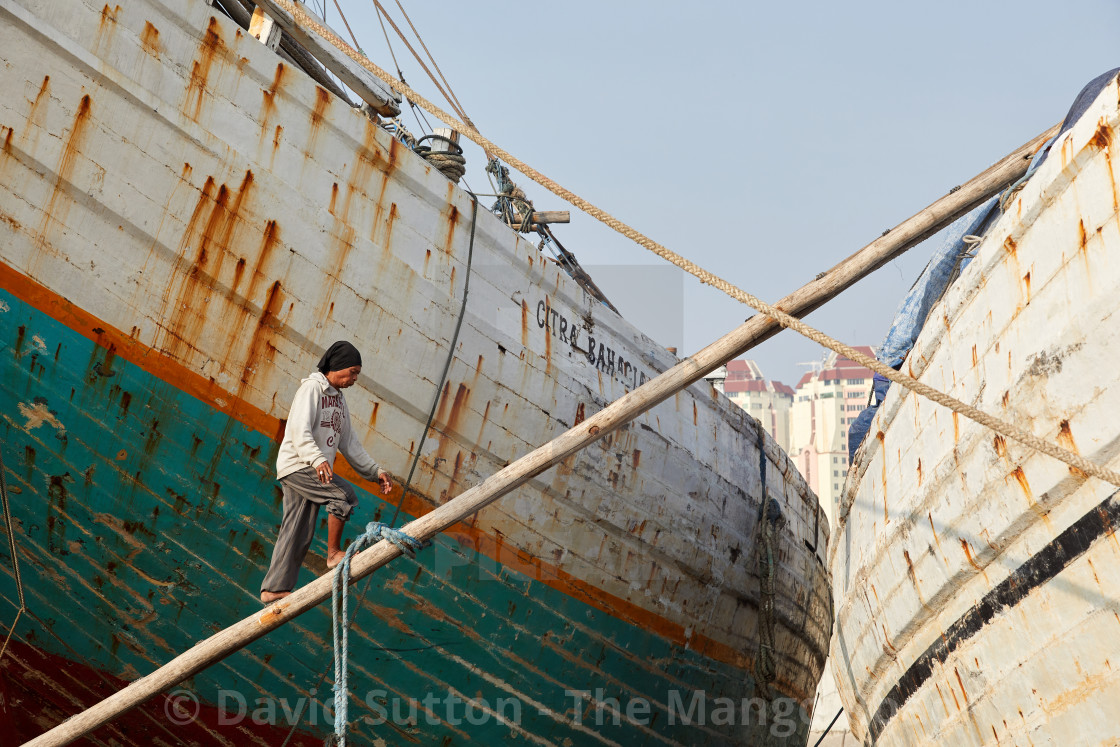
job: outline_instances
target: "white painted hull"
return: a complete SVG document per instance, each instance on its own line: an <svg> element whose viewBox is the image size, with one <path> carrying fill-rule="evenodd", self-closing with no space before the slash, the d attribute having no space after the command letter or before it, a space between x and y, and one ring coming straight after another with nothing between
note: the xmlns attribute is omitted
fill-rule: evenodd
<svg viewBox="0 0 1120 747"><path fill-rule="evenodd" d="M1116 744L1120 737L1120 545L1113 533L1116 487L1084 476L1061 463L1010 441L894 385L853 465L830 555L837 609L837 629L830 658L853 734L864 741L895 745ZM1114 162L1120 126L1115 80L1048 157L988 235L971 264L935 308L902 370L935 387L1114 470L1118 465L1120 389L1117 364L1120 230Z"/></svg>
<svg viewBox="0 0 1120 747"><path fill-rule="evenodd" d="M423 449L406 513L421 513L459 493L676 362L674 357L586 293L530 242L516 235L482 207L473 221L471 197L358 113L341 104L203 2L124 1L115 11L91 2L64 3L0 0L0 87L11 93L0 102L0 260L23 282L118 331L117 353L251 429L266 430L285 417L292 393L326 346L338 338L354 340L367 360L362 377L346 396L365 444L379 462L403 478L418 443L450 345L469 273L469 303L432 429ZM731 666L748 678L757 649L755 530L762 491L758 448L766 454L768 497L779 500L785 520L778 547L778 692L805 701L819 678L829 632L828 583L823 565L827 531L815 499L781 451L746 414L704 385L696 385L488 509L456 535L486 556L554 588L573 589L593 607ZM277 516L238 517L259 544L270 548ZM586 672L575 666L571 688L587 689Z"/></svg>

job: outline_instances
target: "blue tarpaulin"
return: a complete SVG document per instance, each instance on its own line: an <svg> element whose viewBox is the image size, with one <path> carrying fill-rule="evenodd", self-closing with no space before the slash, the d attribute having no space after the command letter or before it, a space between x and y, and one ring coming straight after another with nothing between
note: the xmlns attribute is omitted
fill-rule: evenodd
<svg viewBox="0 0 1120 747"><path fill-rule="evenodd" d="M944 232L942 242L901 304L888 333L877 354L877 359L898 371L912 348L932 308L972 258L966 237L981 236L994 224L1000 213L999 198L995 196L956 221ZM1010 189L1015 189L1028 179L1045 159L1053 142L1080 118L1106 85L1120 73L1120 67L1096 77L1082 89L1068 112L1059 132L1036 153L1025 176ZM874 375L871 405L863 410L850 426L848 438L849 463L853 462L855 453L866 436L878 408L884 399L891 382L879 374Z"/></svg>

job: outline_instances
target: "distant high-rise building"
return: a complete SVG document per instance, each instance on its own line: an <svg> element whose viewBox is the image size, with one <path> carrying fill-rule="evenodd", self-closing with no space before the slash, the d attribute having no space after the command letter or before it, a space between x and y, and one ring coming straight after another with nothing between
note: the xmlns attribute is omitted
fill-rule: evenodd
<svg viewBox="0 0 1120 747"><path fill-rule="evenodd" d="M867 404L874 372L833 352L826 356L818 369L806 373L797 385L790 415L790 432L788 454L817 496L829 519L830 525L835 526L836 512L848 467L847 431L850 425ZM864 346L855 348L873 358L875 354L871 347Z"/></svg>
<svg viewBox="0 0 1120 747"><path fill-rule="evenodd" d="M795 391L782 383L766 381L754 360L734 360L705 377L718 390L753 416L786 452L818 498L830 528L834 531L839 500L848 469L847 431L851 423L866 406L872 383L873 372L857 363L832 352L801 378ZM812 730L813 738L820 737L840 708L839 697L830 671L826 669L817 692ZM846 715L833 724L824 744L835 747L851 742ZM871 357L876 357L872 347L862 346L855 349Z"/></svg>
<svg viewBox="0 0 1120 747"><path fill-rule="evenodd" d="M722 390L730 400L749 413L762 424L764 430L786 451L789 447L789 417L794 395L792 388L778 381L767 381L756 363L751 360L733 360L728 363L723 373Z"/></svg>
<svg viewBox="0 0 1120 747"><path fill-rule="evenodd" d="M867 405L872 383L873 372L862 365L831 352L818 366L802 377L797 386L791 411L789 456L817 496L830 527L830 533L834 538L839 502L848 469L848 428ZM840 700L830 669L826 666L815 699L815 711L810 731L813 742L824 736L824 745L835 747L852 743L847 717L841 714L826 738L824 734L833 718L839 715ZM864 346L855 348L874 359L875 353L871 347Z"/></svg>

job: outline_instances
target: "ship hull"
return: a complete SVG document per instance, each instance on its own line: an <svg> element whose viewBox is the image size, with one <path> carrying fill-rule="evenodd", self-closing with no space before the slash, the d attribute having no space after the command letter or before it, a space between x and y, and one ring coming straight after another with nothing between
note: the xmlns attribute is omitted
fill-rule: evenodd
<svg viewBox="0 0 1120 747"><path fill-rule="evenodd" d="M830 559L837 602L837 632L832 651L834 673L855 737L885 744L1113 744L1120 736L1114 705L1120 700L1120 680L1110 659L1118 658L1120 547L1113 533L1118 513L1116 487L996 434L893 385L856 457ZM1115 471L1120 440L1113 415L1120 400L1114 357L1120 325L1116 317L1120 231L1114 170L1118 88L1114 79L1080 120L1052 147L1049 156L987 234L974 259L932 312L902 369L932 386Z"/></svg>
<svg viewBox="0 0 1120 747"><path fill-rule="evenodd" d="M381 464L402 477L420 454L410 493L381 496L340 463L359 488L358 522L422 516L671 365L675 358L597 301L551 261L365 116L347 107L203 2L56 3L0 1L0 84L13 95L0 104L0 323L3 449L23 584L5 551L0 589L14 616L22 588L27 604L3 668L22 737L43 730L254 610L282 510L273 466L290 396L331 341L351 338L367 361L347 399L363 443ZM705 386L696 385L444 534L415 560L401 559L363 584L350 649L351 728L363 743L720 744L803 739L830 632L829 582L823 564L827 535L814 497L778 448L747 415ZM278 732L311 741L330 731L330 615L325 606L273 633L93 735L93 743L275 743ZM767 700L754 675L759 623L759 508L765 497L782 510L774 557L776 670ZM301 572L301 585L324 571L322 532ZM455 328L470 283L461 332Z"/></svg>

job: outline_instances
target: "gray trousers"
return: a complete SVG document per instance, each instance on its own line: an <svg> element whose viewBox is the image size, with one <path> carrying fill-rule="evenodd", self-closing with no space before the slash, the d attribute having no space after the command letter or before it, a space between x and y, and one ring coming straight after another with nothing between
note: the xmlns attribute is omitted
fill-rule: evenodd
<svg viewBox="0 0 1120 747"><path fill-rule="evenodd" d="M321 484L313 467L307 467L281 479L283 494L283 517L269 569L262 582L261 591L283 592L293 590L304 558L313 540L320 506L325 506L328 513L346 521L359 500L351 484L336 474L328 484Z"/></svg>

